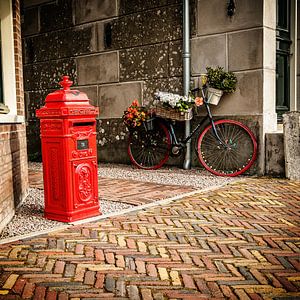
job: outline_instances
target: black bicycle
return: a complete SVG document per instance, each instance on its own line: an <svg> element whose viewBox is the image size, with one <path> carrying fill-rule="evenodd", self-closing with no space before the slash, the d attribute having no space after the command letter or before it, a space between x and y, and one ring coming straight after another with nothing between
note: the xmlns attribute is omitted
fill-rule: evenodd
<svg viewBox="0 0 300 300"><path fill-rule="evenodd" d="M257 143L254 135L248 127L242 123L234 120L224 119L214 121L210 108L208 99L205 95L205 88L197 88L192 90L193 93L200 91L204 100L204 104L207 114L196 126L192 131L190 135L183 139L178 139L175 132L172 120L163 118L156 116L151 120L151 127L145 122L140 126L130 131L128 147L128 152L131 162L139 168L150 170L158 169L164 165L170 156L179 156L184 152L187 143L199 130L208 120L210 124L202 130L198 136L197 147L196 151L200 162L207 170L216 175L233 177L242 174L252 166L257 156Z"/></svg>

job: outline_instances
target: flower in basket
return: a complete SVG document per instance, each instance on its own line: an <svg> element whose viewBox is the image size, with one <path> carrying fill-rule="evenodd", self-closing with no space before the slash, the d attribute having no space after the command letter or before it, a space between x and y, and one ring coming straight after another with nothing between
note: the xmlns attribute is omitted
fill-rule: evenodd
<svg viewBox="0 0 300 300"><path fill-rule="evenodd" d="M160 104L165 107L174 109L181 112L186 112L191 108L194 103L194 97L190 96L183 96L176 94L165 92L160 92L162 91L155 93L155 99L153 102L154 105L158 105Z"/></svg>
<svg viewBox="0 0 300 300"><path fill-rule="evenodd" d="M146 119L148 115L146 110L145 107L140 106L137 100L134 100L124 113L123 116L123 121L126 126L130 128L141 126L142 122L144 122Z"/></svg>
<svg viewBox="0 0 300 300"><path fill-rule="evenodd" d="M196 97L194 101L196 106L199 107L199 106L203 105L204 102L203 97Z"/></svg>

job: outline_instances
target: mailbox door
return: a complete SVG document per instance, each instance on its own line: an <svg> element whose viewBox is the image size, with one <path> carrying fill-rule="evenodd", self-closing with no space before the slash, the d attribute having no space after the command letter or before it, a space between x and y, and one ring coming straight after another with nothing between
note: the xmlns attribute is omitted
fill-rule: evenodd
<svg viewBox="0 0 300 300"><path fill-rule="evenodd" d="M98 205L98 194L97 171L97 162L95 158L85 159L81 161L80 160L76 161L72 161L72 171L74 198L74 210L87 209L85 208L92 207Z"/></svg>
<svg viewBox="0 0 300 300"><path fill-rule="evenodd" d="M63 167L65 158L64 153L64 144L62 140L58 138L44 138L42 142L43 162L43 167L45 198L45 211L48 212L48 211L55 212L59 214L67 209L68 201L65 201L66 197L66 186L62 183L65 182L66 171Z"/></svg>

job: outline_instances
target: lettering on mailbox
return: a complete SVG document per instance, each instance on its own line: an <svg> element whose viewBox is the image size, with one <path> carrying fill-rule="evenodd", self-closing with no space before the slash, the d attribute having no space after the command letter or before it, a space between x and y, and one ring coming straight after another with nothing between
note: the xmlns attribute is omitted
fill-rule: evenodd
<svg viewBox="0 0 300 300"><path fill-rule="evenodd" d="M86 140L77 140L77 150L84 150L89 148L89 146L88 139L84 139Z"/></svg>

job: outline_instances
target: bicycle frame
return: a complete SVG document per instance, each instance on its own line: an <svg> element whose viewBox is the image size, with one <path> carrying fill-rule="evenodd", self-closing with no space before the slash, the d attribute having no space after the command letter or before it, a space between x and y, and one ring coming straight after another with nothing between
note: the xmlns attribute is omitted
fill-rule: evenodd
<svg viewBox="0 0 300 300"><path fill-rule="evenodd" d="M174 141L176 145L182 144L186 145L187 143L199 129L205 122L209 119L211 126L212 124L213 131L215 136L222 145L226 147L227 145L222 141L217 132L213 118L207 99L205 95L204 90L206 87L203 88L196 88L191 91L194 92L201 90L201 93L204 100L204 104L207 112L207 114L197 125L187 137L185 138L179 143L177 139L173 125L169 122L168 125L171 136L172 141Z"/></svg>
<svg viewBox="0 0 300 300"><path fill-rule="evenodd" d="M257 152L257 143L255 137L249 128L241 122L233 120L225 119L214 121L210 108L209 98L205 96L206 92L206 87L192 91L202 90L200 95L203 96L206 113L197 123L191 133L186 137L177 139L173 121L168 118L164 118L157 116L153 116L157 121L150 125L145 122L144 127L139 130L138 128L130 133L128 147L128 152L131 162L139 168L149 170L158 169L164 165L170 156L175 157L181 156L186 149L187 142L191 139L193 135L197 134L201 131L197 141L196 150L199 161L208 171L216 175L223 176L236 176L242 174L252 166L256 158ZM204 121L210 124L206 127Z"/></svg>
<svg viewBox="0 0 300 300"><path fill-rule="evenodd" d="M129 137L128 152L131 162L139 168L148 170L157 169L163 166L167 161L169 156L178 157L186 150L186 145L193 135L197 135L201 131L198 140L196 150L199 161L207 170L216 175L223 176L236 176L242 174L252 166L256 158L257 152L257 143L255 137L249 128L241 122L233 120L225 119L214 121L210 108L209 100L206 96L206 87L199 89L194 89L192 92L201 90L200 96L203 96L206 113L197 123L191 133L186 137L177 139L173 121L168 118L163 118L158 116L153 118L158 120L149 126L147 121L141 131L135 130L136 134L131 133ZM204 121L210 124L206 127Z"/></svg>

